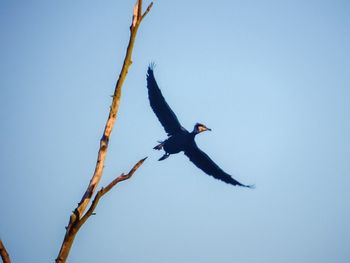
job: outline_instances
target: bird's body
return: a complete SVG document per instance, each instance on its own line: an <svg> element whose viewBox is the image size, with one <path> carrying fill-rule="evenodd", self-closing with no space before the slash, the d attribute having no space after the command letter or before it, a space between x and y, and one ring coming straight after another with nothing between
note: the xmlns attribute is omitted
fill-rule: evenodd
<svg viewBox="0 0 350 263"><path fill-rule="evenodd" d="M166 153L173 154L175 154L185 150L187 145L191 144L192 141L194 141L194 134L188 132L188 131L185 131L178 133L171 136L161 143L162 147Z"/></svg>
<svg viewBox="0 0 350 263"><path fill-rule="evenodd" d="M182 151L185 152L191 147L195 144L194 137L195 139L196 133L197 134L205 130L211 130L202 124L197 123L195 126L194 130L192 132L188 132L187 130L183 128L179 131L170 136L165 140L161 142L156 146L153 148L159 150L163 149L165 151L165 155L158 160L163 160L168 157L169 157L170 154L174 154L178 153ZM201 131L198 130L201 129Z"/></svg>
<svg viewBox="0 0 350 263"><path fill-rule="evenodd" d="M242 184L234 179L211 160L209 156L199 149L195 142L195 136L200 133L206 131L211 130L204 125L199 123L195 124L194 128L192 132L187 131L184 127L182 127L175 114L171 109L165 100L155 80L153 70L152 64L148 69L147 82L148 93L151 106L154 112L168 134L168 138L153 148L159 150L163 149L165 153L159 160L164 160L172 154L178 153L182 151L195 165L206 173L216 178L229 184L250 187L250 186Z"/></svg>

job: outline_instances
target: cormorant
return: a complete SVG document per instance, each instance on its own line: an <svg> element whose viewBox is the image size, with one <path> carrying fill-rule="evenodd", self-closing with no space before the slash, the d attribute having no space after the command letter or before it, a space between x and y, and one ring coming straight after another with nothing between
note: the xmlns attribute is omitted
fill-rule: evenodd
<svg viewBox="0 0 350 263"><path fill-rule="evenodd" d="M151 64L148 68L147 75L147 82L148 94L151 107L168 135L167 139L163 141L159 141L159 144L153 148L159 150L164 149L165 153L159 160L160 161L166 159L172 154L178 153L181 151L199 168L209 175L210 175L217 179L229 184L247 187L251 187L253 186L243 184L234 179L220 168L217 164L212 161L208 155L199 149L194 139L197 134L206 131L210 131L212 130L200 123L196 123L192 132L187 131L180 123L175 114L165 100L159 88L155 79L153 70L155 65Z"/></svg>

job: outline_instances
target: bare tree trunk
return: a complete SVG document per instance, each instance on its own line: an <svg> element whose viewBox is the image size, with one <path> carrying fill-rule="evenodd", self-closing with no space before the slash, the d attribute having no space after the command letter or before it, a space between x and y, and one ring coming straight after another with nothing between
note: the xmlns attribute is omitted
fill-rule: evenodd
<svg viewBox="0 0 350 263"><path fill-rule="evenodd" d="M132 53L138 29L143 19L148 13L152 7L153 2L149 5L144 13L142 13L142 0L137 0L133 12L132 23L130 27L130 37L129 42L121 71L118 80L116 84L112 102L109 114L100 143L96 165L94 173L86 190L80 202L73 212L70 216L69 222L66 228L66 232L60 251L56 260L56 263L66 262L69 253L76 235L80 228L91 215L93 212L100 198L119 182L130 178L135 171L140 167L146 158L139 161L131 170L127 175L121 175L111 182L106 188L102 188L96 195L88 211L84 214L89 203L102 177L109 141L109 139L115 123L120 103L121 94L121 90L129 68L132 63Z"/></svg>
<svg viewBox="0 0 350 263"><path fill-rule="evenodd" d="M0 255L2 259L3 263L9 263L11 262L10 259L9 255L1 239L0 240Z"/></svg>

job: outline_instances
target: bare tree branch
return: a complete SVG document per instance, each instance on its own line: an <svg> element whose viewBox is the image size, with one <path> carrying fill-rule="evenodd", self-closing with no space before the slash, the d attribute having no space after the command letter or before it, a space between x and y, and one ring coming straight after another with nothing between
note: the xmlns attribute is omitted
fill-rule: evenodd
<svg viewBox="0 0 350 263"><path fill-rule="evenodd" d="M143 18L144 20L144 18L148 13L151 9L153 5L153 2L151 2L142 16L141 20L141 22Z"/></svg>
<svg viewBox="0 0 350 263"><path fill-rule="evenodd" d="M0 255L2 259L3 263L9 263L11 262L10 259L9 255L1 239L0 240Z"/></svg>
<svg viewBox="0 0 350 263"><path fill-rule="evenodd" d="M138 29L142 20L150 10L152 6L152 2L148 7L144 14L142 16L142 0L137 0L137 1L134 7L132 21L130 28L130 36L122 68L117 81L108 118L106 122L103 134L100 140L100 146L98 152L96 166L93 175L87 188L80 202L70 216L69 222L66 228L66 233L58 256L55 262L66 262L70 250L77 232L81 226L91 214L87 215L90 209L94 210L100 198L100 197L110 190L113 186L119 182L130 178L137 169L144 161L144 159L137 163L128 175L123 175L117 178L109 185L105 188L101 189L97 194L88 212L84 216L84 213L102 177L109 143L110 136L117 118L117 114L119 109L122 87L126 77L129 68L132 63L132 53ZM106 192L105 189L109 189ZM101 196L97 196L99 193Z"/></svg>
<svg viewBox="0 0 350 263"><path fill-rule="evenodd" d="M64 241L61 248L59 255L56 260L56 262L65 262L67 258L75 237L77 233L82 226L93 213L98 204L101 197L110 191L115 185L132 177L132 176L136 171L143 163L147 158L147 157L137 162L129 172L127 175L122 174L116 178L105 187L102 187L97 193L90 207L87 211L82 218L76 219L74 221L70 221L69 225L67 226L67 230Z"/></svg>
<svg viewBox="0 0 350 263"><path fill-rule="evenodd" d="M138 0L134 8L134 12L133 19L132 23L130 27L130 33L131 31L129 42L121 71L116 85L112 103L110 108L110 112L106 123L103 135L100 141L100 146L96 165L94 173L90 181L90 183L85 193L76 210L79 217L81 217L87 206L102 176L109 140L114 124L116 120L119 108L122 88L124 82L129 68L132 63L131 57L135 41L138 28L141 22L142 16L139 16L140 12L140 7L142 4L142 0ZM137 14L135 17L135 8L137 10Z"/></svg>
<svg viewBox="0 0 350 263"><path fill-rule="evenodd" d="M100 199L103 196L107 193L117 184L132 177L132 176L136 171L143 163L147 158L148 157L145 157L135 164L131 170L126 175L122 174L116 178L105 187L102 187L97 193L90 207L83 217L81 219L79 223L78 222L79 227L83 224L84 224L87 219L92 215L94 211L97 206Z"/></svg>

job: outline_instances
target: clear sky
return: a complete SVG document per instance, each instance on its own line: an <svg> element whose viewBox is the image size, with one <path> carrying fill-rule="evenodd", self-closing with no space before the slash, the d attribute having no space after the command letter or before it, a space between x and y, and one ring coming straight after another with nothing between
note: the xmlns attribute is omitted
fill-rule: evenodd
<svg viewBox="0 0 350 263"><path fill-rule="evenodd" d="M157 1L140 28L128 77L125 83L119 117L111 139L102 186L123 172L127 172L140 158L150 156L132 179L119 185L101 201L95 215L79 232L68 262L180 263L187 262L217 263L241 263L264 262L269 263L350 262L350 176L350 102L350 2L346 0L303 0L277 1L239 0L193 1ZM53 262L59 250L70 213L79 201L93 173L99 142L107 116L115 83L118 76L128 39L134 1L66 1L39 1L0 0L0 104L1 128L0 235L8 249L14 262ZM234 187L213 179L198 169L181 153L161 162L156 161L162 154L151 149L158 141L167 137L149 105L146 87L146 72L149 62L156 62L155 74L164 95L184 126L190 130L198 120L214 130L197 136L197 144L225 170L243 183L257 185L255 190Z"/></svg>

